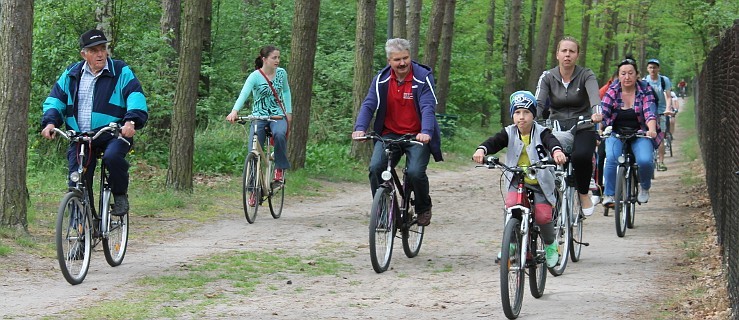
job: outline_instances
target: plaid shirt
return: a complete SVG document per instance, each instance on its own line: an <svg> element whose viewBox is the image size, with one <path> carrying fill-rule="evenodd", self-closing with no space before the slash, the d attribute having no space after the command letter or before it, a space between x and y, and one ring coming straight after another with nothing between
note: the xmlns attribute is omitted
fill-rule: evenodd
<svg viewBox="0 0 739 320"><path fill-rule="evenodd" d="M81 132L90 131L91 129L94 89L96 83L103 70L108 70L107 61L104 68L96 75L92 73L87 62L85 62L82 71L78 94L78 108L77 121Z"/></svg>
<svg viewBox="0 0 739 320"><path fill-rule="evenodd" d="M636 89L634 105L633 107L640 125L640 130L645 132L648 131L647 122L651 120L657 121L657 116L650 110L654 110L651 106L655 104L654 97L648 84L642 81L636 81ZM608 89L602 99L601 103L603 118L605 127L613 125L619 112L624 104L622 98L622 89L619 81L615 81ZM661 141L663 136L657 122L657 137L652 141L657 146Z"/></svg>

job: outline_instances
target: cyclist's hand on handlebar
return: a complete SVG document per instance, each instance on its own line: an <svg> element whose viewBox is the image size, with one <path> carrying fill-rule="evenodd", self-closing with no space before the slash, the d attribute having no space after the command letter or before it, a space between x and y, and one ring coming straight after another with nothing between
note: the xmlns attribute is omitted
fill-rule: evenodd
<svg viewBox="0 0 739 320"><path fill-rule="evenodd" d="M416 141L426 144L426 143L430 142L431 138L430 135L422 133L418 133L416 136Z"/></svg>
<svg viewBox="0 0 739 320"><path fill-rule="evenodd" d="M561 165L565 163L567 159L563 151L559 150L555 150L552 156L556 164Z"/></svg>
<svg viewBox="0 0 739 320"><path fill-rule="evenodd" d="M472 158L474 162L481 164L483 163L485 157L485 153L484 150L480 149L477 149L473 155Z"/></svg>
<svg viewBox="0 0 739 320"><path fill-rule="evenodd" d="M591 115L591 119L594 123L598 123L602 121L603 119L603 117L601 113L595 113Z"/></svg>
<svg viewBox="0 0 739 320"><path fill-rule="evenodd" d="M363 138L367 137L365 131L355 131L353 132L352 133L352 139L355 140L363 140L361 141L367 140Z"/></svg>
<svg viewBox="0 0 739 320"><path fill-rule="evenodd" d="M131 121L127 121L121 129L121 135L126 138L130 138L134 136L136 131L134 125Z"/></svg>
<svg viewBox="0 0 739 320"><path fill-rule="evenodd" d="M227 115L226 120L232 123L233 123L238 120L238 112L234 110L235 111L233 111Z"/></svg>
<svg viewBox="0 0 739 320"><path fill-rule="evenodd" d="M41 135L45 138L51 140L55 138L56 132L53 130L56 128L55 125L50 123L41 131Z"/></svg>
<svg viewBox="0 0 739 320"><path fill-rule="evenodd" d="M646 135L651 138L655 138L657 136L657 132L653 130L650 130L646 132Z"/></svg>

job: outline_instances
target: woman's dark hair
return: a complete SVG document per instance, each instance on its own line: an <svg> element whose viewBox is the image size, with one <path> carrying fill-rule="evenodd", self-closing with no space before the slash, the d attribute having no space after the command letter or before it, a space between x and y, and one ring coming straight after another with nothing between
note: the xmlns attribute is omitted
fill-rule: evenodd
<svg viewBox="0 0 739 320"><path fill-rule="evenodd" d="M638 74L638 68L635 60L632 54L627 54L625 58L618 64L617 69L617 73L621 66L628 65L632 65L634 68L637 74Z"/></svg>
<svg viewBox="0 0 739 320"><path fill-rule="evenodd" d="M256 57L255 62L255 70L260 69L263 65L262 57L263 58L267 58L273 51L278 50L278 48L272 45L268 45L260 49L260 51L259 56Z"/></svg>

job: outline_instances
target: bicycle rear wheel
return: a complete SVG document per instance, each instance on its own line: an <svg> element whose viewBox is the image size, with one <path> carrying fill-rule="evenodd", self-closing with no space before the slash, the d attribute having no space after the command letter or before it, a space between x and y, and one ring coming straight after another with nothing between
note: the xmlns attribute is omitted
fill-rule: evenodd
<svg viewBox="0 0 739 320"><path fill-rule="evenodd" d="M500 282L502 307L505 315L510 319L515 319L519 314L522 306L525 276L525 253L519 252L522 247L521 223L517 218L512 218L506 223L501 248L500 271Z"/></svg>
<svg viewBox="0 0 739 320"><path fill-rule="evenodd" d="M392 255L393 244L396 232L394 209L395 202L389 189L385 187L379 187L376 191L373 200L369 228L369 244L371 264L376 273L381 273L386 271L389 265Z"/></svg>
<svg viewBox="0 0 739 320"><path fill-rule="evenodd" d="M562 275L566 268L570 249L572 241L571 242L572 237L570 225L570 205L571 201L567 198L572 195L571 188L567 188L564 194L561 194L555 191L557 198L557 204L554 210L556 210L556 220L554 220L555 242L558 244L559 260L555 267L547 268L550 273L554 276L558 276Z"/></svg>
<svg viewBox="0 0 739 320"><path fill-rule="evenodd" d="M415 222L416 220L415 211L413 207L415 193L412 191L406 193L408 199L405 201L407 210L405 225L401 232L403 248L405 255L409 258L415 257L419 252L422 244L425 227L424 226L420 226Z"/></svg>
<svg viewBox="0 0 739 320"><path fill-rule="evenodd" d="M103 198L101 212L103 216L108 215L109 218L107 228L108 234L104 236L102 240L105 258L108 264L113 267L120 265L124 258L127 248L129 220L128 222L129 213L122 216L113 216L109 214L112 212L111 197L110 190L104 190L102 198ZM107 213L103 212L104 209Z"/></svg>
<svg viewBox="0 0 739 320"><path fill-rule="evenodd" d="M249 224L254 223L261 200L261 185L259 179L260 179L259 156L253 153L248 153L245 160L243 175L243 186L242 199L245 217Z"/></svg>
<svg viewBox="0 0 739 320"><path fill-rule="evenodd" d="M274 219L280 218L283 207L284 201L284 191L286 180L284 176L285 174L283 171L283 180L279 182L275 181L271 183L268 199L269 206L271 214ZM275 171L274 163L270 162L270 177L274 177L274 169Z"/></svg>
<svg viewBox="0 0 739 320"><path fill-rule="evenodd" d="M547 271L545 253L545 246L543 241L538 234L532 233L532 237L530 243L530 248L535 250L530 250L533 254L532 260L527 262L529 277L529 285L532 296L537 299L543 296L546 283ZM560 256L562 260L567 261L568 256L562 253Z"/></svg>
<svg viewBox="0 0 739 320"><path fill-rule="evenodd" d="M629 197L628 199L628 191L626 177L627 173L625 172L626 168L622 166L617 167L614 201L614 213L617 237L624 237L626 229L626 224Z"/></svg>
<svg viewBox="0 0 739 320"><path fill-rule="evenodd" d="M62 198L58 211L55 234L56 239L57 258L63 275L67 282L73 285L80 284L84 280L89 269L90 262L91 244L92 238L91 225L81 195L76 192L69 192Z"/></svg>
<svg viewBox="0 0 739 320"><path fill-rule="evenodd" d="M668 153L670 157L673 157L672 135L670 132L667 132L665 136L665 141L664 139L665 147L665 152L667 155Z"/></svg>
<svg viewBox="0 0 739 320"><path fill-rule="evenodd" d="M582 212L579 196L576 196L576 191L573 187L573 194L570 199L573 215L571 216L570 239L570 248L569 252L572 262L579 262L583 244L583 235L585 215Z"/></svg>

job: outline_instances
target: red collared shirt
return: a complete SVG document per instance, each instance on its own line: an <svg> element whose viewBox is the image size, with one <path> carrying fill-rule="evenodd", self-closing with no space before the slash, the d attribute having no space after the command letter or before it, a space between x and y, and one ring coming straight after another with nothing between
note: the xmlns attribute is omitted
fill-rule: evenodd
<svg viewBox="0 0 739 320"><path fill-rule="evenodd" d="M388 90L387 95L387 108L384 126L383 134L391 133L402 134L418 134L421 130L421 120L415 105L412 91L413 79L412 70L408 73L403 81L399 84L396 78L395 72L391 70Z"/></svg>

